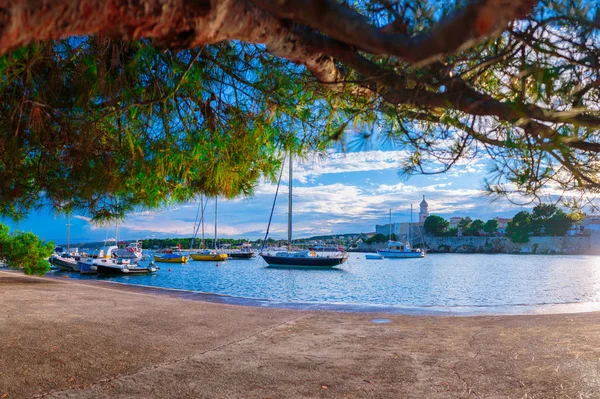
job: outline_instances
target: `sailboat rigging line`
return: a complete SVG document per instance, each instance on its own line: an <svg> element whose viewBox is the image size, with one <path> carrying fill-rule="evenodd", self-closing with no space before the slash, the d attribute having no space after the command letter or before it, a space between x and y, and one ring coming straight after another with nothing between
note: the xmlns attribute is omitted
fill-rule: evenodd
<svg viewBox="0 0 600 399"><path fill-rule="evenodd" d="M204 217L206 209L206 207L208 203L208 198L207 198L203 205L202 209L201 218L202 236L201 246L202 248L200 249L204 249L205 242L204 227Z"/></svg>
<svg viewBox="0 0 600 399"><path fill-rule="evenodd" d="M265 245L266 244L269 232L273 214L275 205L276 205L276 201L281 181L285 163L285 157L284 159L281 168L275 195L274 198L272 207L268 224L264 240L263 239L263 244L261 248L261 253L264 249Z"/></svg>
<svg viewBox="0 0 600 399"><path fill-rule="evenodd" d="M200 213L201 205L202 205L200 201L198 204L198 206L197 213L195 218L193 230L193 235L191 240L190 251L193 247L194 241L197 236L197 234L199 227L199 220L198 220Z"/></svg>

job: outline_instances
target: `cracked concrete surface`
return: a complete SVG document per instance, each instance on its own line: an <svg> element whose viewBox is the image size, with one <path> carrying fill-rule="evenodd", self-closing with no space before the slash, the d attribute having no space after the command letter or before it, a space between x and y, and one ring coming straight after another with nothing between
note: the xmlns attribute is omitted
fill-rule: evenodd
<svg viewBox="0 0 600 399"><path fill-rule="evenodd" d="M257 308L208 303L130 291L118 286L82 284L76 281L26 277L0 271L0 349L0 397L9 398L306 398L600 398L600 313L547 315L454 317L407 316L386 314L319 312ZM376 324L370 321L378 316L390 319L392 323Z"/></svg>

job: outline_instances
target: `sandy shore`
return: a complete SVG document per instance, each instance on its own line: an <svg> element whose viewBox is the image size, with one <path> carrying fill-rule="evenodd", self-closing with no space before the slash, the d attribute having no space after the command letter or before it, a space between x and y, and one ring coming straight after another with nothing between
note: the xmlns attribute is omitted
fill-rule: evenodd
<svg viewBox="0 0 600 399"><path fill-rule="evenodd" d="M237 306L196 301L142 292L114 284L63 279L32 278L9 272L0 272L0 398L44 397L49 398L425 398L600 398L600 313L514 316L440 317L361 313L318 312ZM374 323L373 319L388 319L390 323Z"/></svg>

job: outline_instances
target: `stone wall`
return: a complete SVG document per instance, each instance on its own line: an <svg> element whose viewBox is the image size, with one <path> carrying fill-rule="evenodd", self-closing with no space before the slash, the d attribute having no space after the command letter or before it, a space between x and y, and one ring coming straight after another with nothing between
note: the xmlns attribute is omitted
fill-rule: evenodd
<svg viewBox="0 0 600 399"><path fill-rule="evenodd" d="M564 237L530 237L529 243L513 243L508 237L426 237L427 246L431 252L482 253L533 253L544 254L549 253L582 254L591 253L595 248L591 246L592 241L590 236L581 236L573 237L568 236ZM600 241L594 246L598 248Z"/></svg>
<svg viewBox="0 0 600 399"><path fill-rule="evenodd" d="M519 244L512 242L508 237L433 237L429 236L425 237L426 245L429 252L464 253L530 253L545 254L549 253L576 254L600 254L600 234L595 234L591 236L539 237L531 237L528 243ZM359 251L372 252L386 247L387 243L380 243L376 244L359 244Z"/></svg>

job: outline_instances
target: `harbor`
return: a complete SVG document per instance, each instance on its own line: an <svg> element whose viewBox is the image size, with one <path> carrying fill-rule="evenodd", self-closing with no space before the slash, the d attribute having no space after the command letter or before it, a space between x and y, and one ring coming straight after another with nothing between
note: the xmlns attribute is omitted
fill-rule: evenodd
<svg viewBox="0 0 600 399"><path fill-rule="evenodd" d="M597 256L579 255L542 255L530 256L503 254L496 255L480 254L428 254L425 258L369 260L364 253L351 253L345 263L339 267L321 270L313 268L271 268L259 257L249 260L229 259L223 262L207 262L191 261L179 264L157 263L159 270L152 274L109 276L84 275L74 272L53 271L50 275L61 278L66 276L72 279L95 280L99 279L127 284L225 295L238 298L250 298L288 303L333 304L398 308L400 312L405 308L424 311L434 308L443 309L442 314L453 309L466 308L492 313L494 307L513 307L515 312L525 306L541 306L563 304L581 304L600 303L598 261Z"/></svg>

